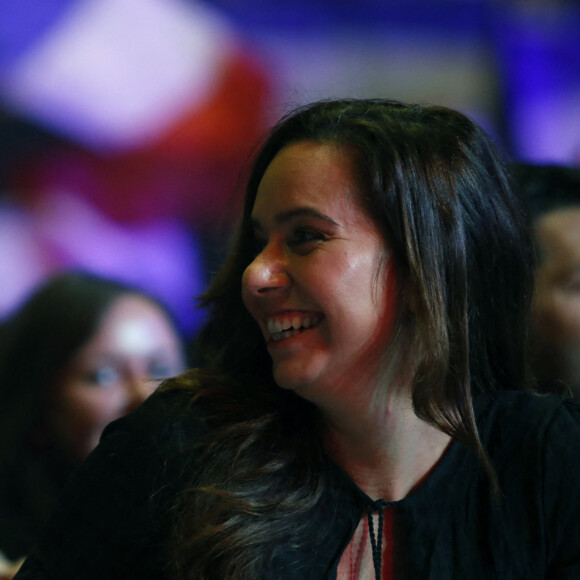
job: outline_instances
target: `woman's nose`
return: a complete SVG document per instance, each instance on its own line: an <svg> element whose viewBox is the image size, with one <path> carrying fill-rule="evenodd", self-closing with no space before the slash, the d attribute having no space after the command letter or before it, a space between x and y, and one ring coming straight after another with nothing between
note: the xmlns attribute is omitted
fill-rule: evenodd
<svg viewBox="0 0 580 580"><path fill-rule="evenodd" d="M255 295L262 295L271 291L285 288L289 285L290 279L288 272L287 264L283 250L278 248L266 246L247 267L243 274L242 283L244 290Z"/></svg>

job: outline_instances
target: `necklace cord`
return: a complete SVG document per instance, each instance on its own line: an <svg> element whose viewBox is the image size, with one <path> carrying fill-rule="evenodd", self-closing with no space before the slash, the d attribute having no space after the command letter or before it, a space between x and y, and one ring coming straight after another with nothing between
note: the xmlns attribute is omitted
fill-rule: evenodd
<svg viewBox="0 0 580 580"><path fill-rule="evenodd" d="M367 512L370 540L371 540L372 554L375 576L375 580L381 580L382 556L383 525L384 515L384 500L378 500L369 504ZM375 536L373 517L373 515L376 511L378 515L378 526L377 535Z"/></svg>

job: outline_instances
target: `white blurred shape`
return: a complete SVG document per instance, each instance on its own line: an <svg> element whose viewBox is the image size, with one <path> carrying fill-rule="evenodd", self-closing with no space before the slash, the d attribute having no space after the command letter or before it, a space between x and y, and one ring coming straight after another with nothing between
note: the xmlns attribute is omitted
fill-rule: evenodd
<svg viewBox="0 0 580 580"><path fill-rule="evenodd" d="M216 72L235 44L234 34L220 14L197 2L189 0L187 4L178 0L79 0L52 31L11 67L0 81L5 98L16 109L87 145L103 149L119 150L136 146L144 141L153 139L186 111L199 105L209 96L216 81Z"/></svg>

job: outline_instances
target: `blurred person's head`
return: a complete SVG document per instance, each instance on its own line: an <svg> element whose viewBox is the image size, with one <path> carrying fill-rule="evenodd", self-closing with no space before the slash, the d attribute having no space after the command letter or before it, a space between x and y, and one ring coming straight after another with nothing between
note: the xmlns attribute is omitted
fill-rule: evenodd
<svg viewBox="0 0 580 580"><path fill-rule="evenodd" d="M111 421L131 411L149 395L161 379L181 372L185 366L182 341L170 314L157 300L137 289L112 280L81 272L70 272L56 275L40 288L4 323L0 336L0 432L3 436L1 446L11 444L14 450L35 452L49 449L67 463L78 463L95 447L104 428Z"/></svg>
<svg viewBox="0 0 580 580"><path fill-rule="evenodd" d="M533 312L534 316L531 362L536 373L541 389L561 391L564 387L572 390L575 397L580 397L580 168L557 165L543 165L528 163L517 163L512 170L517 184L524 192L534 221L539 260L536 275L536 293Z"/></svg>

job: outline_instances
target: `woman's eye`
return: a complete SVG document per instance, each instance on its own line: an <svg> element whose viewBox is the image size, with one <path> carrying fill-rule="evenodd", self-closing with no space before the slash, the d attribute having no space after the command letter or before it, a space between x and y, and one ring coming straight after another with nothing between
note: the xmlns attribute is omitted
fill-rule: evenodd
<svg viewBox="0 0 580 580"><path fill-rule="evenodd" d="M319 231L308 227L300 227L292 231L288 244L290 247L299 249L310 246L309 244L318 242L327 239L325 235Z"/></svg>
<svg viewBox="0 0 580 580"><path fill-rule="evenodd" d="M94 385L104 387L108 386L117 382L121 380L121 373L115 368L111 366L105 366L88 373L87 376L88 381Z"/></svg>
<svg viewBox="0 0 580 580"><path fill-rule="evenodd" d="M175 374L174 370L171 365L163 362L153 362L148 369L148 379L164 379L169 377Z"/></svg>

